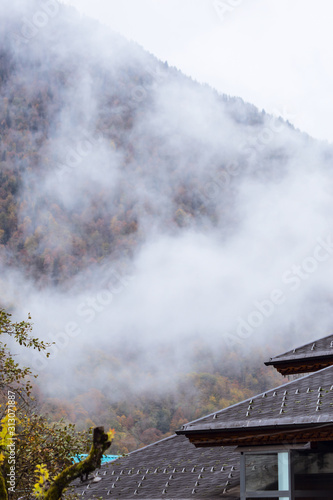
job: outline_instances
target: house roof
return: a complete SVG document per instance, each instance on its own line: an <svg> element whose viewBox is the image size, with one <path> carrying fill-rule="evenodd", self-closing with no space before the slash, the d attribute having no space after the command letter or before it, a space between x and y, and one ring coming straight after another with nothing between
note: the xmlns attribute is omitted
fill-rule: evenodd
<svg viewBox="0 0 333 500"><path fill-rule="evenodd" d="M104 465L83 483L77 481L73 483L74 492L87 499L100 498L117 498L130 499L139 496L146 499L174 498L179 499L201 499L214 498L239 499L240 455L235 446L273 445L298 444L313 441L333 441L333 366L329 366L314 373L302 377L242 402L184 425L177 434L131 453L127 456ZM315 348L317 357L325 356L330 352L332 335L314 343L309 344L271 359L289 362L295 359L313 359Z"/></svg>
<svg viewBox="0 0 333 500"><path fill-rule="evenodd" d="M287 375L317 371L333 364L333 334L296 348L277 356L271 358L265 365L272 365L283 375Z"/></svg>
<svg viewBox="0 0 333 500"><path fill-rule="evenodd" d="M86 499L99 498L119 498L128 499L141 497L148 499L174 498L181 499L196 499L212 498L239 499L239 466L240 454L234 451L235 447L227 448L218 447L198 449L183 436L174 435L168 438L131 453L127 456L103 466L85 483L75 482L75 493L81 495Z"/></svg>
<svg viewBox="0 0 333 500"><path fill-rule="evenodd" d="M197 446L228 445L242 445L277 444L290 441L299 442L333 440L333 365L318 372L300 378L225 409L184 425L177 434L186 436Z"/></svg>
<svg viewBox="0 0 333 500"><path fill-rule="evenodd" d="M187 424L175 435L148 446L103 466L84 483L74 483L76 493L88 499L97 498L120 498L127 499L140 497L148 499L174 498L183 499L196 498L200 499L209 498L239 499L239 452L235 451L235 445L241 446L254 445L296 444L311 441L333 441L333 366L283 385L240 403Z"/></svg>

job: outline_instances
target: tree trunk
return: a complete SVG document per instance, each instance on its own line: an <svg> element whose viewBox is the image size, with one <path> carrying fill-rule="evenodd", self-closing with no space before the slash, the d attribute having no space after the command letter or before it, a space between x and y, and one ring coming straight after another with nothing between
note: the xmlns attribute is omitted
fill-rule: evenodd
<svg viewBox="0 0 333 500"><path fill-rule="evenodd" d="M49 488L45 493L44 500L60 500L63 490L70 485L70 483L79 477L83 478L85 475L87 479L89 474L101 465L101 459L104 452L110 447L111 443L109 440L108 434L104 433L104 427L98 427L94 429L93 436L93 443L88 457L82 462L72 465L59 474Z"/></svg>

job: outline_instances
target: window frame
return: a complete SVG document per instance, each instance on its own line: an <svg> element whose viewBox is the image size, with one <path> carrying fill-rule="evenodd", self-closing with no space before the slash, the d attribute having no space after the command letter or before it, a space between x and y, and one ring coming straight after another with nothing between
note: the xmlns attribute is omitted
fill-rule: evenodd
<svg viewBox="0 0 333 500"><path fill-rule="evenodd" d="M261 448L260 450L256 450L246 451L241 452L240 463L240 500L248 500L258 498L272 498L282 500L292 500L292 486L293 484L291 466L291 450L286 448L272 449L266 449ZM277 455L280 453L288 453L288 478L289 486L288 490L256 491L257 492L246 491L246 456L274 454Z"/></svg>
<svg viewBox="0 0 333 500"><path fill-rule="evenodd" d="M267 449L261 446L256 449L255 447L251 447L239 449L240 453L240 500L248 500L269 498L283 500L296 500L299 498L316 498L320 499L325 498L332 498L332 491L320 491L316 490L309 492L295 489L294 452L304 454L310 454L326 452L333 454L333 447L330 449L321 450L312 449L309 447L295 446L291 445L288 447L271 447ZM287 490L258 491L254 492L246 491L246 457L256 455L278 454L279 453L288 453L288 469L289 489Z"/></svg>

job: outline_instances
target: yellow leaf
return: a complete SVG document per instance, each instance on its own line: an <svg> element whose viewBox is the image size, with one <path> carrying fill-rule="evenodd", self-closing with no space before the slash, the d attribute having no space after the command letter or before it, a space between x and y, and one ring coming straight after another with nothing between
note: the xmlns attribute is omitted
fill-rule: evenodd
<svg viewBox="0 0 333 500"><path fill-rule="evenodd" d="M108 433L107 433L109 441L112 441L114 437L115 433L115 430L113 429L109 429Z"/></svg>
<svg viewBox="0 0 333 500"><path fill-rule="evenodd" d="M39 478L33 489L33 494L35 498L40 499L44 498L44 486L46 482L49 478L49 473L45 464L41 464L36 466L35 472L38 477L39 474Z"/></svg>

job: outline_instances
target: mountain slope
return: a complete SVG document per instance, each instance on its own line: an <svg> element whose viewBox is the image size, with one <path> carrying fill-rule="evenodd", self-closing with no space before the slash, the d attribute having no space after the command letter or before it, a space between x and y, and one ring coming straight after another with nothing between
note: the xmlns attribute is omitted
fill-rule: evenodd
<svg viewBox="0 0 333 500"><path fill-rule="evenodd" d="M35 10L32 4L26 15L26 26L14 17L3 32L1 64L1 173L3 177L1 243L9 255L7 262L15 266L23 264L31 276L45 284L63 282L91 264L110 257L114 260L133 256L153 228L166 233L190 227L203 232L218 228L227 234L237 222L238 216L235 206L238 186L245 176L255 176L272 181L280 179L290 154L285 143L287 137L301 147L308 141L287 126L237 99L230 99L199 85L158 61L137 46L109 33L97 23L80 19L72 10L59 5L44 27L31 37Z"/></svg>
<svg viewBox="0 0 333 500"><path fill-rule="evenodd" d="M6 0L1 4L0 85L0 280L1 302L21 317L31 311L36 335L53 343L50 361L37 353L26 362L43 376L43 391L53 412L52 399L75 400L75 408L68 403L63 415L84 423L90 418L119 426L119 433L132 428L136 446L172 429L184 418L194 418L255 392L265 390L270 383L257 367L263 358L326 334L331 327L332 309L332 147L295 130L292 125L236 98L230 98L196 82L97 23L56 2ZM154 399L161 398L160 408L152 408ZM150 429L143 442L140 433Z"/></svg>

